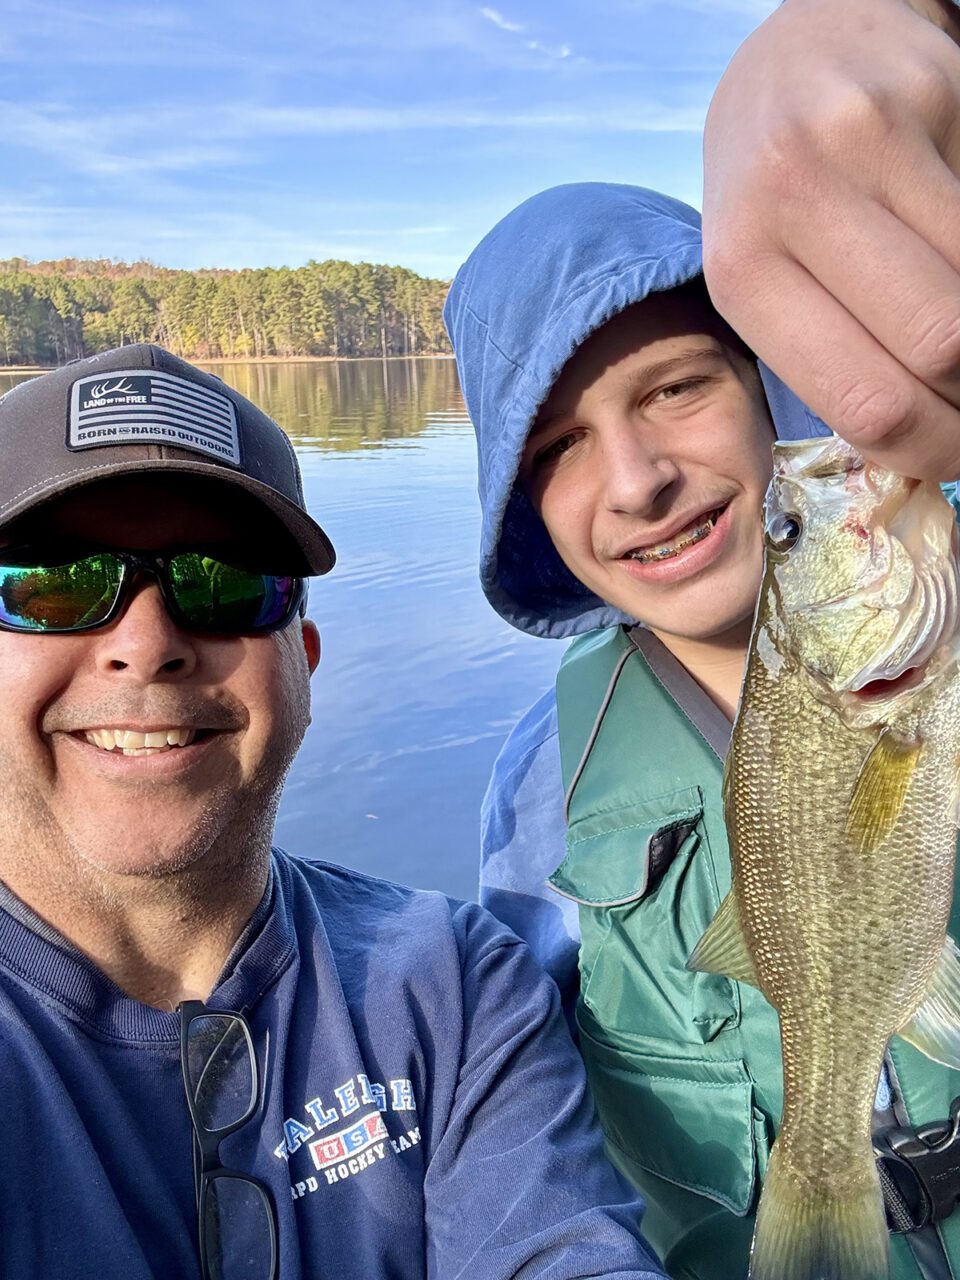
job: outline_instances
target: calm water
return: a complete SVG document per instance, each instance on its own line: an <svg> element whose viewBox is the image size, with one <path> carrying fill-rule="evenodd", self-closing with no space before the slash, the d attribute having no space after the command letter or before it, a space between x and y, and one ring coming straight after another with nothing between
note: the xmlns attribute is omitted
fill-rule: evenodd
<svg viewBox="0 0 960 1280"><path fill-rule="evenodd" d="M413 885L439 888L461 897L475 897L480 801L495 754L513 721L552 681L562 646L524 636L503 623L486 604L477 584L476 556L479 537L474 442L450 360L425 359L289 365L206 365L265 409L287 429L300 458L309 508L333 539L340 557L335 571L312 585L309 611L323 634L323 659L314 680L314 720L289 779L280 810L277 839L286 849L312 857L323 857ZM21 378L0 374L0 393Z"/></svg>

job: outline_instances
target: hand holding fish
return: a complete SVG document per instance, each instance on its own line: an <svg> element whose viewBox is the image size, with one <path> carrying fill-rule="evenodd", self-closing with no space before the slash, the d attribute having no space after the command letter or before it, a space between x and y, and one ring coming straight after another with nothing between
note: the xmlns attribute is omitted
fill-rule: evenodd
<svg viewBox="0 0 960 1280"><path fill-rule="evenodd" d="M936 484L909 480L863 460L851 446L835 437L776 445L773 482L767 497L765 574L723 788L734 885L691 958L690 968L719 972L757 986L780 1014L785 1108L761 1196L750 1269L751 1280L881 1280L888 1275L886 1223L871 1141L871 1114L888 1039L897 1033L928 1056L960 1071L960 952L946 933L952 898L956 849L955 813L960 742L960 577L954 512Z"/></svg>
<svg viewBox="0 0 960 1280"><path fill-rule="evenodd" d="M703 227L706 278L714 304L750 346L825 422L869 457L905 474L945 480L960 474L960 149L960 8L950 0L785 0L741 47L721 81L709 111L705 133Z"/></svg>

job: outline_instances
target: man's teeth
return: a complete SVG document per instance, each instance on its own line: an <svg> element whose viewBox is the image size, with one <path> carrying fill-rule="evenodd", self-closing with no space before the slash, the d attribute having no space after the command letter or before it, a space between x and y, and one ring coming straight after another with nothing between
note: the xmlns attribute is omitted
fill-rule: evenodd
<svg viewBox="0 0 960 1280"><path fill-rule="evenodd" d="M99 728L83 732L87 742L105 751L117 751L129 756L150 755L189 745L196 738L197 730L193 728L172 728L148 732L120 729Z"/></svg>
<svg viewBox="0 0 960 1280"><path fill-rule="evenodd" d="M697 522L680 531L673 539L662 543L628 552L624 558L635 560L641 563L653 563L675 556L708 536L722 512L722 508L717 508Z"/></svg>

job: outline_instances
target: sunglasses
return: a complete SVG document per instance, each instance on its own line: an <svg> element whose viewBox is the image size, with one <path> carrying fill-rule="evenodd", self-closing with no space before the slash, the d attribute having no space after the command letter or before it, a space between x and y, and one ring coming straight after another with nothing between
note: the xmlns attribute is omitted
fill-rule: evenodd
<svg viewBox="0 0 960 1280"><path fill-rule="evenodd" d="M306 601L303 578L270 574L234 566L200 550L186 550L171 554L142 555L112 550L99 550L68 562L52 563L53 555L24 548L10 548L0 551L0 630L46 634L80 633L104 627L119 615L129 596L131 586L138 573L148 573L156 579L170 617L178 626L196 632L233 635L266 633L285 627Z"/></svg>

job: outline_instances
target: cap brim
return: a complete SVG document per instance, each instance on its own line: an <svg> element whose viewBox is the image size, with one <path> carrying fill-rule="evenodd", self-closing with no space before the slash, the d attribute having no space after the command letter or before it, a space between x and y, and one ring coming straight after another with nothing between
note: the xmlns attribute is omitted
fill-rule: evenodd
<svg viewBox="0 0 960 1280"><path fill-rule="evenodd" d="M269 510L292 537L304 558L305 576L321 576L334 567L336 555L333 545L320 525L303 509L273 488L241 472L233 471L221 465L177 459L161 458L145 460L141 458L127 462L109 463L96 469L53 481L47 486L31 489L27 495L4 511L2 525L6 526L22 515L55 498L112 477L134 474L176 473L203 476L221 485L240 489L258 500Z"/></svg>

